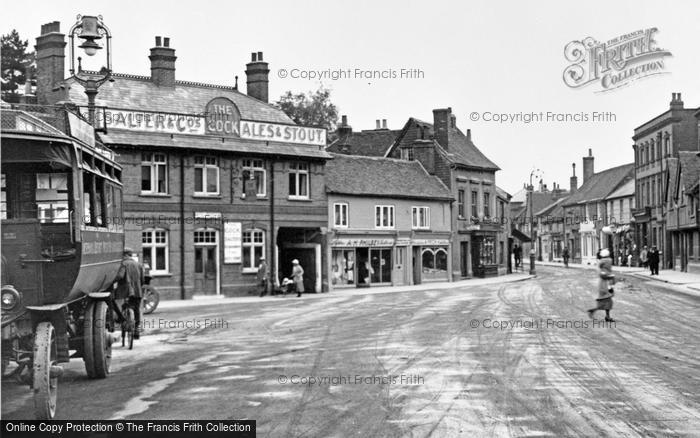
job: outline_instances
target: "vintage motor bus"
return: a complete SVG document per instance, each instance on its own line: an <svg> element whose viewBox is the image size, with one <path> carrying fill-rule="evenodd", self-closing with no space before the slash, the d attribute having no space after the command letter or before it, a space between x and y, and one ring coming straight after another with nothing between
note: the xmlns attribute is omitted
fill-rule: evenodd
<svg viewBox="0 0 700 438"><path fill-rule="evenodd" d="M61 365L71 358L82 357L89 378L105 378L109 372L112 350L114 319L110 310L111 296L110 291L121 263L124 241L121 207L122 201L121 167L115 163L113 154L96 141L93 127L65 107L5 107L1 110L2 128L1 170L2 174L1 226L2 238L2 355L3 373L16 363L13 373L29 383L33 391L36 418L52 419L56 410L58 377L64 372Z"/></svg>

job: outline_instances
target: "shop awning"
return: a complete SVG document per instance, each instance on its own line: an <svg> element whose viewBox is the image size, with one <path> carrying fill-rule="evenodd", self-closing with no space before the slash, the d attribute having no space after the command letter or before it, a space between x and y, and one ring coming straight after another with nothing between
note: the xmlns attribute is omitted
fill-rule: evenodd
<svg viewBox="0 0 700 438"><path fill-rule="evenodd" d="M516 238L522 242L529 242L531 241L530 237L525 234L519 230L515 228L511 230L511 235Z"/></svg>

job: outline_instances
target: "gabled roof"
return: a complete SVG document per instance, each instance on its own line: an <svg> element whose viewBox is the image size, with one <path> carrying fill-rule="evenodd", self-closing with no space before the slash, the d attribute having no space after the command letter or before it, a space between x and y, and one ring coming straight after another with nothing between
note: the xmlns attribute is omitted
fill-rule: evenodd
<svg viewBox="0 0 700 438"><path fill-rule="evenodd" d="M326 191L330 193L382 197L415 198L442 200L452 200L452 195L450 191L437 177L429 175L419 162L379 157L371 157L337 154L332 154L333 159L327 162L325 170L326 186Z"/></svg>
<svg viewBox="0 0 700 438"><path fill-rule="evenodd" d="M187 114L203 114L208 102L217 97L225 97L231 100L238 108L242 119L265 122L289 124L295 124L282 110L240 92L233 87L182 81L175 81L174 87L164 87L155 85L149 77L115 73L113 82L109 82L99 88L99 92L96 97L96 105L114 108L159 112ZM87 98L84 92L84 88L72 78L65 81L70 85L69 100L79 105L87 105Z"/></svg>
<svg viewBox="0 0 700 438"><path fill-rule="evenodd" d="M566 206L598 201L603 199L618 188L621 184L634 177L634 163L630 163L612 168L593 174L575 193L571 195L563 205Z"/></svg>
<svg viewBox="0 0 700 438"><path fill-rule="evenodd" d="M688 193L697 184L700 177L700 152L694 151L679 151L679 158L681 175L680 179L681 187Z"/></svg>
<svg viewBox="0 0 700 438"><path fill-rule="evenodd" d="M376 130L365 130L358 132L351 131L346 134L342 135L326 148L328 152L351 155L372 156L383 157L401 131L399 130L378 129Z"/></svg>
<svg viewBox="0 0 700 438"><path fill-rule="evenodd" d="M557 207L561 208L561 204L568 198L565 197L558 199L541 209L535 211L535 217L541 216L545 216L547 215L552 216L552 214Z"/></svg>
<svg viewBox="0 0 700 438"><path fill-rule="evenodd" d="M445 149L445 145L439 145L442 150L442 154L449 162L453 164L490 170L500 170L500 168L485 156L469 138L457 127L450 127L448 135L449 143ZM410 117L400 132L391 148L387 150L385 156L389 156L393 150L401 144L410 128L414 124L425 129L424 138L429 139L433 135L434 129L433 125L415 118Z"/></svg>
<svg viewBox="0 0 700 438"><path fill-rule="evenodd" d="M496 190L497 196L503 199L507 199L509 202L512 197L513 196L501 188L497 186L496 185Z"/></svg>

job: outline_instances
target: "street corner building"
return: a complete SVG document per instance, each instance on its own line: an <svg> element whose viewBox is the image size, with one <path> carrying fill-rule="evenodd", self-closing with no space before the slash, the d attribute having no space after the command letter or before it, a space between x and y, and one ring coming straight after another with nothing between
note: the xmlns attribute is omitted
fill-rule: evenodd
<svg viewBox="0 0 700 438"><path fill-rule="evenodd" d="M377 120L376 129L354 132L344 115L337 133L337 138L326 150L340 154L383 157L412 162L419 162L429 175L437 177L447 188L453 201L450 217L450 244L452 249L449 262L450 279L455 280L476 276L481 277L503 274L507 271L509 249L512 241L507 224L510 195L496 186L496 173L500 168L486 157L473 143L470 129L464 134L457 126L456 118L451 108L433 109L433 124L411 117L400 130L389 130L384 120ZM415 183L407 181L404 187L409 187Z"/></svg>
<svg viewBox="0 0 700 438"><path fill-rule="evenodd" d="M451 193L445 184L436 177L428 174L418 162L385 158L336 154L326 165L327 188L329 211L328 255L331 289L359 287L407 285L450 280L451 264Z"/></svg>
<svg viewBox="0 0 700 438"><path fill-rule="evenodd" d="M298 259L305 270L305 290L320 292L327 288L327 263L323 262L328 215L324 178L325 164L330 155L325 151L326 131L319 128L298 126L282 111L268 103L268 65L261 52L253 53L246 69L247 94L240 92L237 85L225 86L176 80L176 54L168 38L157 37L149 56L151 71L149 76L113 73L113 81L102 87L96 97L95 125L101 130L100 140L115 152L123 169L124 193L123 202L126 245L137 249L143 262L149 265L153 283L165 298L189 298L193 295L245 295L257 287L256 273L262 257L266 258L274 282L291 275L293 259ZM37 100L44 105L66 100L83 109L88 102L83 87L72 79L64 79L65 37L56 22L42 26L42 35L37 38Z"/></svg>

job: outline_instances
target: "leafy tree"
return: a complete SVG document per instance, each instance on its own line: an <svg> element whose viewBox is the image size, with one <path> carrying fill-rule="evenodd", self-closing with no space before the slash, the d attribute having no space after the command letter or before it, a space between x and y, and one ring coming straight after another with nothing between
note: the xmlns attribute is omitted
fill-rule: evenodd
<svg viewBox="0 0 700 438"><path fill-rule="evenodd" d="M328 130L329 135L336 129L338 118L338 111L336 107L330 100L330 90L321 86L318 90L305 93L294 94L290 91L286 91L275 104L284 112L296 123L301 125L322 127Z"/></svg>
<svg viewBox="0 0 700 438"><path fill-rule="evenodd" d="M22 40L19 34L15 29L8 34L0 36L0 43L1 61L0 66L2 82L1 86L3 97L12 101L17 99L17 91L19 87L25 84L27 79L26 74L28 68L33 69L34 59L34 52L27 52L28 44L28 40Z"/></svg>

